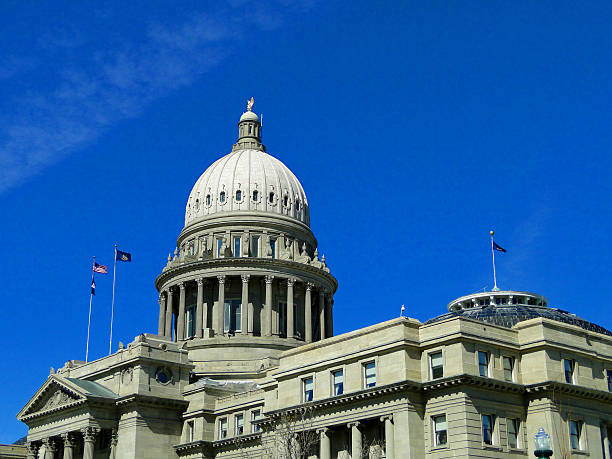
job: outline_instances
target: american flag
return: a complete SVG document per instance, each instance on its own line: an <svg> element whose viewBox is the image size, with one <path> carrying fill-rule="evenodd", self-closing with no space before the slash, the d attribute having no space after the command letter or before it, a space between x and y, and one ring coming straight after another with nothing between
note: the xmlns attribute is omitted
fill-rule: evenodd
<svg viewBox="0 0 612 459"><path fill-rule="evenodd" d="M108 270L107 266L99 264L96 262L94 262L93 268L93 272L105 274L107 274Z"/></svg>

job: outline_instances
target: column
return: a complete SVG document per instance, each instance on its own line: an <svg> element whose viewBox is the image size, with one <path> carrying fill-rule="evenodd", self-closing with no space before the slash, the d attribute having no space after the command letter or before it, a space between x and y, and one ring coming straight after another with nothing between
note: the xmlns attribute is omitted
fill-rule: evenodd
<svg viewBox="0 0 612 459"><path fill-rule="evenodd" d="M331 338L332 337L334 336L333 315L333 308L334 302L333 298L330 293L329 299L328 314L329 331L328 329L328 333Z"/></svg>
<svg viewBox="0 0 612 459"><path fill-rule="evenodd" d="M37 459L40 446L38 443L31 442L27 442L25 446L26 446L26 458L29 459Z"/></svg>
<svg viewBox="0 0 612 459"><path fill-rule="evenodd" d="M323 428L318 430L320 437L320 450L319 459L331 459L331 442L329 433L329 429Z"/></svg>
<svg viewBox="0 0 612 459"><path fill-rule="evenodd" d="M312 342L312 300L311 296L313 284L311 283L306 283L305 302L305 339L306 343Z"/></svg>
<svg viewBox="0 0 612 459"><path fill-rule="evenodd" d="M62 437L64 445L64 450L63 459L73 459L74 455L75 440L76 440L73 433L63 433Z"/></svg>
<svg viewBox="0 0 612 459"><path fill-rule="evenodd" d="M287 338L292 338L295 336L294 313L294 287L295 279L288 279L287 282Z"/></svg>
<svg viewBox="0 0 612 459"><path fill-rule="evenodd" d="M266 275L264 279L265 279L265 299L264 312L265 332L265 336L271 336L273 328L272 327L272 284L274 277L270 275Z"/></svg>
<svg viewBox="0 0 612 459"><path fill-rule="evenodd" d="M203 278L196 279L197 285L197 291L196 314L196 337L200 339L203 335L203 290Z"/></svg>
<svg viewBox="0 0 612 459"><path fill-rule="evenodd" d="M113 428L111 433L110 452L109 459L116 459L117 454L118 434L117 428Z"/></svg>
<svg viewBox="0 0 612 459"><path fill-rule="evenodd" d="M248 332L249 310L248 312L249 298L249 283L250 275L245 274L241 276L242 281L241 316L241 333L246 335Z"/></svg>
<svg viewBox="0 0 612 459"><path fill-rule="evenodd" d="M610 454L610 440L608 434L608 426L604 424L599 428L601 428L603 440L603 458L606 459L611 459Z"/></svg>
<svg viewBox="0 0 612 459"><path fill-rule="evenodd" d="M394 434L393 415L387 415L380 418L384 422L385 432L385 447L386 459L394 459Z"/></svg>
<svg viewBox="0 0 612 459"><path fill-rule="evenodd" d="M164 336L165 331L165 319L166 311L165 313L166 303L166 299L163 291L159 295L159 305L160 309L159 310L158 331L158 335L160 336Z"/></svg>
<svg viewBox="0 0 612 459"><path fill-rule="evenodd" d="M363 457L362 450L363 446L362 445L362 435L359 422L353 422L348 424L348 426L351 430L351 458L359 458Z"/></svg>
<svg viewBox="0 0 612 459"><path fill-rule="evenodd" d="M320 323L320 339L322 340L326 338L325 315L325 307L326 309L325 300L325 293L322 287L319 291L319 301L320 319L319 317Z"/></svg>
<svg viewBox="0 0 612 459"><path fill-rule="evenodd" d="M173 294L171 288L168 288L166 295L167 300L166 305L166 314L165 331L164 335L167 339L172 340L172 326Z"/></svg>
<svg viewBox="0 0 612 459"><path fill-rule="evenodd" d="M57 444L55 439L51 438L45 438L47 439L43 439L43 444L45 448L45 456L44 454L45 459L55 459L57 450Z"/></svg>
<svg viewBox="0 0 612 459"><path fill-rule="evenodd" d="M224 330L224 320L225 298L225 287L226 275L218 275L218 302L215 315L216 321L215 333L223 336Z"/></svg>
<svg viewBox="0 0 612 459"><path fill-rule="evenodd" d="M84 450L83 459L94 459L94 448L96 437L99 431L99 429L91 427L81 429L83 435L84 441Z"/></svg>

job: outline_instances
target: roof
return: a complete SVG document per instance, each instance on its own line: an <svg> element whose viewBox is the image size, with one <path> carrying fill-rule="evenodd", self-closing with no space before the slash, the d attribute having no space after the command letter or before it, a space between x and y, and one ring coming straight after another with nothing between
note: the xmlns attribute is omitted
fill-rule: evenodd
<svg viewBox="0 0 612 459"><path fill-rule="evenodd" d="M107 398L118 398L118 395L109 389L96 382L84 380L73 378L64 378L77 386L82 389L87 393L84 395L90 395Z"/></svg>

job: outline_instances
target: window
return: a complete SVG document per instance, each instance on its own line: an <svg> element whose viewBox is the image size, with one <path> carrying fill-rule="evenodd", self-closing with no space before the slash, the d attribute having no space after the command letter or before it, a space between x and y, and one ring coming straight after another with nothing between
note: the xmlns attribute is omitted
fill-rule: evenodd
<svg viewBox="0 0 612 459"><path fill-rule="evenodd" d="M308 402L313 400L313 379L314 378L310 377L302 380L303 390L303 400L304 402Z"/></svg>
<svg viewBox="0 0 612 459"><path fill-rule="evenodd" d="M241 237L236 236L235 238L234 236L234 257L240 257L241 255Z"/></svg>
<svg viewBox="0 0 612 459"><path fill-rule="evenodd" d="M284 207L287 207L288 205L288 197L286 194L283 198L283 203Z"/></svg>
<svg viewBox="0 0 612 459"><path fill-rule="evenodd" d="M243 435L244 431L244 418L243 414L237 414L235 417L235 434L238 435Z"/></svg>
<svg viewBox="0 0 612 459"><path fill-rule="evenodd" d="M219 421L219 439L223 439L227 437L228 431L227 432L228 424L227 418L221 418Z"/></svg>
<svg viewBox="0 0 612 459"><path fill-rule="evenodd" d="M209 206L211 205L211 197L209 193L206 197L206 205Z"/></svg>
<svg viewBox="0 0 612 459"><path fill-rule="evenodd" d="M612 392L612 370L609 370L609 369L605 371L606 378L608 390Z"/></svg>
<svg viewBox="0 0 612 459"><path fill-rule="evenodd" d="M276 258L276 239L274 239L270 238L271 256L272 259Z"/></svg>
<svg viewBox="0 0 612 459"><path fill-rule="evenodd" d="M490 415L482 415L482 424L483 440L484 444L489 445L494 445L494 417Z"/></svg>
<svg viewBox="0 0 612 459"><path fill-rule="evenodd" d="M514 369L515 359L512 357L503 356L503 361L504 379L507 381L514 381Z"/></svg>
<svg viewBox="0 0 612 459"><path fill-rule="evenodd" d="M274 192L270 192L269 195L269 202L272 204L274 201Z"/></svg>
<svg viewBox="0 0 612 459"><path fill-rule="evenodd" d="M259 257L259 236L255 236L251 238L251 256L254 257Z"/></svg>
<svg viewBox="0 0 612 459"><path fill-rule="evenodd" d="M519 419L508 419L507 422L508 444L509 448L518 448L520 447L519 443L520 421Z"/></svg>
<svg viewBox="0 0 612 459"><path fill-rule="evenodd" d="M193 442L194 440L194 421L188 421L187 424L187 441L189 442Z"/></svg>
<svg viewBox="0 0 612 459"><path fill-rule="evenodd" d="M580 450L582 445L582 431L583 425L582 421L570 420L570 438L571 448L575 450Z"/></svg>
<svg viewBox="0 0 612 459"><path fill-rule="evenodd" d="M217 239L217 258L219 258L222 256L223 240L221 239Z"/></svg>
<svg viewBox="0 0 612 459"><path fill-rule="evenodd" d="M195 203L195 207L196 211L198 211L200 206L200 204L199 199L196 199Z"/></svg>
<svg viewBox="0 0 612 459"><path fill-rule="evenodd" d="M574 378L575 362L572 360L567 359L563 359L563 363L565 380L566 383L573 384L574 382Z"/></svg>
<svg viewBox="0 0 612 459"><path fill-rule="evenodd" d="M478 351L478 358L479 372L480 376L487 377L489 376L489 356L488 352Z"/></svg>
<svg viewBox="0 0 612 459"><path fill-rule="evenodd" d="M364 365L364 382L365 388L374 387L376 384L376 371L375 362L369 362Z"/></svg>
<svg viewBox="0 0 612 459"><path fill-rule="evenodd" d="M224 315L224 331L227 332L241 331L241 300L225 300Z"/></svg>
<svg viewBox="0 0 612 459"><path fill-rule="evenodd" d="M192 306L192 307L187 308L185 316L185 334L187 338L195 336L196 332L196 323L195 318L196 308Z"/></svg>
<svg viewBox="0 0 612 459"><path fill-rule="evenodd" d="M332 374L333 395L339 395L343 394L343 370L339 370L332 372Z"/></svg>
<svg viewBox="0 0 612 459"><path fill-rule="evenodd" d="M296 208L296 212L297 210L299 213L300 209L300 201L298 200L297 199L295 204Z"/></svg>
<svg viewBox="0 0 612 459"><path fill-rule="evenodd" d="M221 203L224 203L226 199L226 194L223 190L220 194L219 199Z"/></svg>
<svg viewBox="0 0 612 459"><path fill-rule="evenodd" d="M282 337L287 337L287 319L286 321L287 313L287 302L278 302L279 325L279 335Z"/></svg>
<svg viewBox="0 0 612 459"><path fill-rule="evenodd" d="M258 201L259 199L259 194L257 190L254 190L252 196L253 201Z"/></svg>
<svg viewBox="0 0 612 459"><path fill-rule="evenodd" d="M256 421L261 418L261 410L257 409L258 410L253 410L251 413L251 422ZM261 428L258 424L253 424L252 431L254 433L258 432L262 429Z"/></svg>
<svg viewBox="0 0 612 459"><path fill-rule="evenodd" d="M242 199L242 194L241 190L237 190L235 195L236 201L241 201Z"/></svg>
<svg viewBox="0 0 612 459"><path fill-rule="evenodd" d="M443 361L442 352L438 352L430 354L430 359L431 377L432 379L443 378Z"/></svg>
<svg viewBox="0 0 612 459"><path fill-rule="evenodd" d="M447 443L447 430L446 415L441 415L439 416L434 416L432 419L433 423L434 437L434 446L445 446Z"/></svg>

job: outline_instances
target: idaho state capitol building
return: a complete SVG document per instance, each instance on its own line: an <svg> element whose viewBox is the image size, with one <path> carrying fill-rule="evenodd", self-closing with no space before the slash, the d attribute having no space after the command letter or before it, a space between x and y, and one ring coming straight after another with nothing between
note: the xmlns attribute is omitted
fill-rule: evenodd
<svg viewBox="0 0 612 459"><path fill-rule="evenodd" d="M299 180L281 161L268 154L261 140L261 124L250 105L238 123L238 139L231 152L214 162L196 182L187 201L184 227L178 237L177 248L154 283L159 291L158 334L144 333L111 355L88 363L72 360L50 375L17 416L28 426L27 457L51 459L68 458L322 458L515 458L533 456L533 437L541 426L550 434L554 457L610 458L612 427L612 332L567 312L549 306L546 297L529 292L496 290L464 296L449 303L448 312L425 322L401 317L334 337L334 295L338 286L310 228L309 202Z"/></svg>

